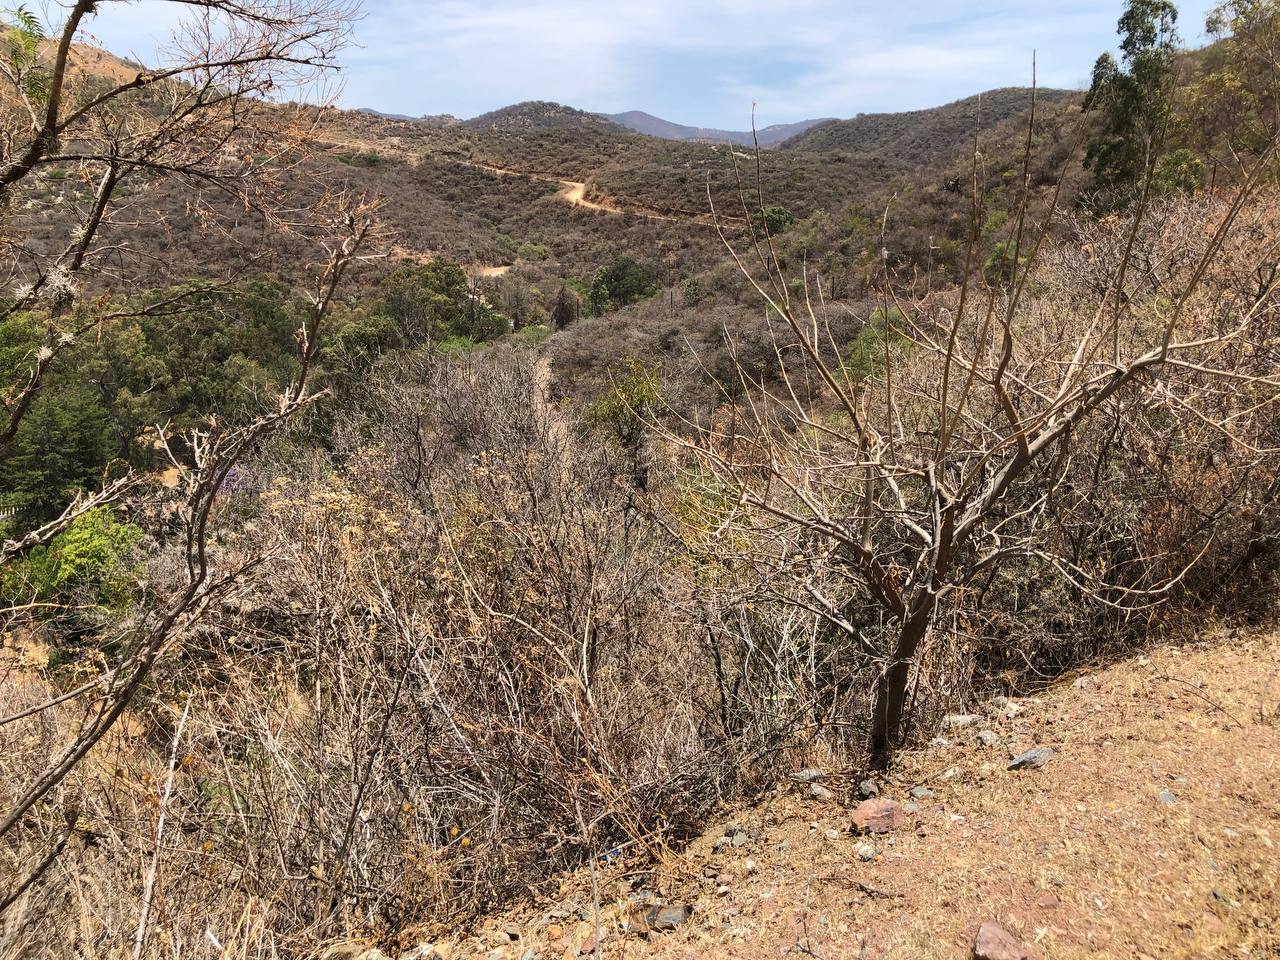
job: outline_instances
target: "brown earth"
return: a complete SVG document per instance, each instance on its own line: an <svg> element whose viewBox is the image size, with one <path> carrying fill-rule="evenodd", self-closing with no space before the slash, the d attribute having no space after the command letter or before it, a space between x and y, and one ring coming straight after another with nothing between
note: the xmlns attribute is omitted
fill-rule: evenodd
<svg viewBox="0 0 1280 960"><path fill-rule="evenodd" d="M736 812L655 871L637 863L602 864L592 871L565 877L557 897L524 903L486 923L465 939L440 942L438 956L500 958L759 958L969 958L979 924L998 920L1036 958L1275 958L1280 950L1280 635L1218 638L1182 647L1168 647L1094 673L1082 674L1009 708L987 704L975 726L947 734L957 743L905 755L883 792L907 806L906 821L886 837L858 838L849 828L857 778L828 777L832 800L814 800L799 784ZM646 933L638 896L693 906L692 917L668 933ZM1008 771L1011 755L1038 744L1052 747L1056 754L1041 770ZM912 809L909 791L918 785L934 792ZM988 748L975 739L985 729L1000 739Z"/></svg>

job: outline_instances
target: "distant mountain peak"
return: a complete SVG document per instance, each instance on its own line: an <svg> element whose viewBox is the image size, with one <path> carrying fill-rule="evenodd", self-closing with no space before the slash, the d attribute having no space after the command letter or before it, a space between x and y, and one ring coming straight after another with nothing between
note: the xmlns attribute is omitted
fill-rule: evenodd
<svg viewBox="0 0 1280 960"><path fill-rule="evenodd" d="M556 128L593 129L617 132L623 130L623 126L602 115L588 112L550 101L525 101L489 112L464 122L464 126L477 129L499 130L506 129L552 129Z"/></svg>
<svg viewBox="0 0 1280 960"><path fill-rule="evenodd" d="M635 132L665 139L684 141L704 141L749 146L758 141L762 147L771 147L802 133L817 125L827 122L832 118L813 119L787 124L775 124L757 130L753 136L752 131L733 131L709 128L687 126L668 121L645 112L633 110L618 114L606 115L608 119Z"/></svg>

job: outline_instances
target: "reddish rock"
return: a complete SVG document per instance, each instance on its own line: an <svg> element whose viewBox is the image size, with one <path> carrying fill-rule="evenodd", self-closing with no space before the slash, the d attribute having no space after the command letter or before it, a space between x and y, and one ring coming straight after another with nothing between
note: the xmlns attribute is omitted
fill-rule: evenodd
<svg viewBox="0 0 1280 960"><path fill-rule="evenodd" d="M865 800L853 811L852 822L854 830L861 833L886 834L899 825L904 815L901 806L895 801L879 798Z"/></svg>
<svg viewBox="0 0 1280 960"><path fill-rule="evenodd" d="M1030 956L1022 945L1007 931L994 921L988 921L979 928L973 950L973 960L1030 960Z"/></svg>
<svg viewBox="0 0 1280 960"><path fill-rule="evenodd" d="M1057 909L1061 904L1059 898L1050 892L1046 892L1039 897L1036 902L1037 906L1046 909Z"/></svg>

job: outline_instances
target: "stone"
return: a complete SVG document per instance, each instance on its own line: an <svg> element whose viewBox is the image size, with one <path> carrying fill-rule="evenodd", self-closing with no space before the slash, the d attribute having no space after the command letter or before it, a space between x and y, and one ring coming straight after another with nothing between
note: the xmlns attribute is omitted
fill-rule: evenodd
<svg viewBox="0 0 1280 960"><path fill-rule="evenodd" d="M944 737L938 736L929 741L928 746L932 749L945 749L951 745L950 741Z"/></svg>
<svg viewBox="0 0 1280 960"><path fill-rule="evenodd" d="M1012 759L1008 766L1008 770L1038 769L1044 766L1054 755L1054 750L1046 746L1039 746L1028 750Z"/></svg>
<svg viewBox="0 0 1280 960"><path fill-rule="evenodd" d="M1167 789L1162 789L1159 793L1158 798L1161 803L1169 805L1173 804L1177 801L1175 795Z"/></svg>
<svg viewBox="0 0 1280 960"><path fill-rule="evenodd" d="M1050 892L1046 892L1037 899L1036 903L1037 907L1044 909L1056 909L1062 904L1057 896Z"/></svg>
<svg viewBox="0 0 1280 960"><path fill-rule="evenodd" d="M641 910L633 916L634 926L642 932L666 932L672 930L689 920L693 912L692 906L685 904L655 904Z"/></svg>
<svg viewBox="0 0 1280 960"><path fill-rule="evenodd" d="M978 732L975 739L983 746L988 748L996 746L1000 741L999 735L990 729L983 729Z"/></svg>
<svg viewBox="0 0 1280 960"><path fill-rule="evenodd" d="M908 801L902 805L902 809L905 813L914 814L918 813L920 810L919 804L914 801Z"/></svg>
<svg viewBox="0 0 1280 960"><path fill-rule="evenodd" d="M861 842L855 846L854 851L855 855L863 862L873 862L877 855L877 850L874 845L866 842Z"/></svg>
<svg viewBox="0 0 1280 960"><path fill-rule="evenodd" d="M840 839L841 835L840 831L832 828L825 831L825 836L828 841L836 841Z"/></svg>
<svg viewBox="0 0 1280 960"><path fill-rule="evenodd" d="M814 783L826 779L827 775L823 770L816 768L805 768L790 775L791 780L801 783Z"/></svg>
<svg viewBox="0 0 1280 960"><path fill-rule="evenodd" d="M758 866L755 861L751 859L747 859L742 866L747 875L752 875L756 873L758 869Z"/></svg>
<svg viewBox="0 0 1280 960"><path fill-rule="evenodd" d="M539 960L539 955L535 949L529 948L521 955L520 960Z"/></svg>
<svg viewBox="0 0 1280 960"><path fill-rule="evenodd" d="M942 730L955 730L964 729L976 725L980 719L977 715L967 714L950 714L943 717L941 725Z"/></svg>
<svg viewBox="0 0 1280 960"><path fill-rule="evenodd" d="M809 788L809 794L811 799L822 802L829 802L835 799L832 791L818 783L812 783Z"/></svg>
<svg viewBox="0 0 1280 960"><path fill-rule="evenodd" d="M427 943L419 945L400 955L399 960L447 960L447 955L443 949L431 944Z"/></svg>
<svg viewBox="0 0 1280 960"><path fill-rule="evenodd" d="M1029 955L1023 946L1007 931L993 920L982 924L976 936L972 956L974 960L1029 960Z"/></svg>
<svg viewBox="0 0 1280 960"><path fill-rule="evenodd" d="M880 786L876 781L868 779L861 782L858 789L859 795L862 799L871 799L880 795Z"/></svg>
<svg viewBox="0 0 1280 960"><path fill-rule="evenodd" d="M715 892L718 897L724 897L729 895L731 888L727 885L723 885L718 886Z"/></svg>
<svg viewBox="0 0 1280 960"><path fill-rule="evenodd" d="M896 801L879 798L863 801L853 812L852 819L853 827L857 832L865 833L886 834L897 826L902 816L902 808Z"/></svg>
<svg viewBox="0 0 1280 960"><path fill-rule="evenodd" d="M932 798L934 795L933 791L927 787L922 785L914 787L910 790L910 795L913 799L918 801Z"/></svg>
<svg viewBox="0 0 1280 960"><path fill-rule="evenodd" d="M750 842L750 836L745 832L740 832L734 834L730 840L731 847L739 848L744 846Z"/></svg>

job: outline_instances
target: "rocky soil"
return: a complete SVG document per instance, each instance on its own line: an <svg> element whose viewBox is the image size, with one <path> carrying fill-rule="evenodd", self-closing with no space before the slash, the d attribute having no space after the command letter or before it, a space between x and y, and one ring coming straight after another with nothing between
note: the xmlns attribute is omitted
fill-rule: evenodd
<svg viewBox="0 0 1280 960"><path fill-rule="evenodd" d="M1280 956L1280 636L1210 638L1200 645L1163 648L1104 670L1067 679L1040 696L975 704L971 713L947 717L930 748L906 755L891 777L877 781L812 767L798 768L788 787L750 807L726 812L725 820L683 850L663 852L661 865L616 855L563 880L558 897L524 903L463 936L385 954L349 945L331 950L331 956L402 956L407 960L545 960L584 957L666 960L702 958L986 958L1256 958Z"/></svg>

